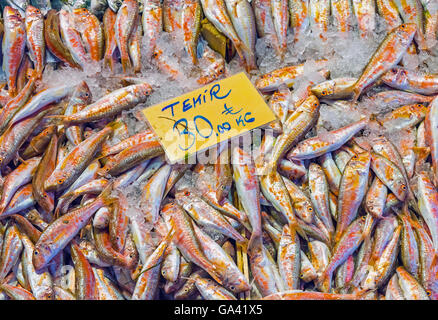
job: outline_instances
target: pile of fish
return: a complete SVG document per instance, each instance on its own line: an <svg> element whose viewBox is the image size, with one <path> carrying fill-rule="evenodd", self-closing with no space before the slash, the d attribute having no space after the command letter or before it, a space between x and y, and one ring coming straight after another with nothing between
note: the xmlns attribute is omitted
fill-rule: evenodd
<svg viewBox="0 0 438 320"><path fill-rule="evenodd" d="M271 299L290 300L393 299L438 299L438 96L438 76L412 67L412 57L437 50L438 2L431 0L251 0L133 0L51 1L2 0L3 22L1 30L4 80L0 93L0 299L114 300L119 299ZM223 56L211 49L200 33L202 15L231 42L237 53L232 62L248 73L278 118L261 129L262 140L238 144L227 141L205 152L211 162L168 164L158 138L145 122L133 131L132 121L144 121L136 111L148 104L148 99L158 88L144 69L146 61L166 77L165 87L175 85L187 69L172 64L158 40L164 33L180 46L181 62L194 65L196 72L190 76L198 87L224 77L228 66ZM329 28L335 27L340 34L359 33L361 37L372 37L378 18L386 24L387 34L357 78L330 78L327 59L313 61L312 66L318 76L304 82L309 64L283 65L291 34L294 42L305 41L309 34L316 34L325 42ZM65 69L85 72L95 64L114 74L104 95L95 97L87 81L73 82L68 79L56 86L47 86L46 78ZM264 41L281 62L277 69L262 74L258 69L258 56L255 48L258 41ZM359 115L357 120L333 127L327 124L326 112L341 115Z"/></svg>

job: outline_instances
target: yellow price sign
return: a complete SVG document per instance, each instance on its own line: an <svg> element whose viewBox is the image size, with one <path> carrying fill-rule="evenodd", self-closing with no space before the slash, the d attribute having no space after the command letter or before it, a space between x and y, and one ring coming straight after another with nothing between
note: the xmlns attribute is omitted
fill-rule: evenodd
<svg viewBox="0 0 438 320"><path fill-rule="evenodd" d="M243 72L217 82L208 85L178 97L144 109L143 112L150 126L159 138L161 143L170 162L173 163L189 157L197 152L204 150L214 145L274 121L276 117L257 90Z"/></svg>

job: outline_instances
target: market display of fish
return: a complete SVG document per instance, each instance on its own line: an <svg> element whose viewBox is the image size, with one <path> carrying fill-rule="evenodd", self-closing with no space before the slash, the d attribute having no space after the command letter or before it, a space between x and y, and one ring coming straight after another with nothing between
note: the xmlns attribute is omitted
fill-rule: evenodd
<svg viewBox="0 0 438 320"><path fill-rule="evenodd" d="M2 64L0 83L0 300L152 300L156 299L261 300L438 300L438 5L437 1L350 0L101 0L81 1L59 0L1 0ZM212 161L169 163L159 139L138 111L238 72L245 72L276 116L276 120L260 128L261 140L223 142L203 153Z"/></svg>

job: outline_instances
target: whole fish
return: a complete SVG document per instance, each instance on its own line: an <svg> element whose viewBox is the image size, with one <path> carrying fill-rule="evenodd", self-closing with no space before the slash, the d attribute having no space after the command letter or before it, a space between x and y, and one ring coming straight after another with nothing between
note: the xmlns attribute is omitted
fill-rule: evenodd
<svg viewBox="0 0 438 320"><path fill-rule="evenodd" d="M105 41L105 45L104 60L105 65L109 66L112 72L114 71L116 62L115 53L117 46L115 35L115 31L113 27L115 25L117 16L115 12L109 8L105 12L103 19L103 33Z"/></svg>
<svg viewBox="0 0 438 320"><path fill-rule="evenodd" d="M121 88L110 93L78 112L69 116L58 116L62 121L66 125L78 124L86 122L95 121L114 115L122 111L133 107L138 104L146 101L147 96L151 93L152 89L150 85L146 83L142 83Z"/></svg>
<svg viewBox="0 0 438 320"><path fill-rule="evenodd" d="M143 4L142 22L143 32L143 36L145 40L148 45L148 51L144 52L146 59L150 59L155 49L156 42L159 36L163 29L163 11L161 1L157 0L145 0ZM189 6L188 8L193 8L193 6ZM195 30L191 30L192 32Z"/></svg>
<svg viewBox="0 0 438 320"><path fill-rule="evenodd" d="M247 71L249 71L257 69L256 57L255 56L256 33L256 29L255 18L253 10L249 2L245 0L225 0L227 11L230 18L238 36L245 45L243 52L245 59L246 63ZM286 29L287 27L288 21L286 21Z"/></svg>
<svg viewBox="0 0 438 320"><path fill-rule="evenodd" d="M316 158L327 152L330 152L337 149L347 141L351 139L356 133L363 129L367 125L368 121L366 118L350 125L331 132L324 133L323 135L301 141L296 147L287 154L287 158L290 160L302 160Z"/></svg>
<svg viewBox="0 0 438 320"><path fill-rule="evenodd" d="M408 23L395 28L390 32L379 46L379 47L373 55L357 81L353 87L354 96L353 99L357 100L363 91L387 71L393 67L399 62L403 55L411 44L413 38L417 31L416 24Z"/></svg>
<svg viewBox="0 0 438 320"><path fill-rule="evenodd" d="M25 23L26 27L26 42L30 53L30 57L34 65L37 74L41 77L43 72L45 57L45 51L44 28L44 17L40 10L34 7L29 5L26 9Z"/></svg>
<svg viewBox="0 0 438 320"><path fill-rule="evenodd" d="M11 8L13 7L6 6L3 11L4 23L4 32L2 45L3 63L3 70L6 74L8 89L9 94L13 97L17 94L17 73L24 54L26 42L26 29L23 18L21 16L18 10Z"/></svg>
<svg viewBox="0 0 438 320"><path fill-rule="evenodd" d="M123 70L125 72L129 72L132 68L132 64L129 55L129 39L135 27L138 22L137 18L139 10L138 2L135 0L125 0L119 10L118 9L115 25L115 36L118 48L119 48Z"/></svg>
<svg viewBox="0 0 438 320"><path fill-rule="evenodd" d="M334 242L338 243L341 238L346 231L348 227L357 216L359 207L366 193L366 189L368 181L368 175L371 162L371 157L369 152L364 152L352 157L352 158L348 163L343 173L341 182L338 200L338 205L337 224Z"/></svg>

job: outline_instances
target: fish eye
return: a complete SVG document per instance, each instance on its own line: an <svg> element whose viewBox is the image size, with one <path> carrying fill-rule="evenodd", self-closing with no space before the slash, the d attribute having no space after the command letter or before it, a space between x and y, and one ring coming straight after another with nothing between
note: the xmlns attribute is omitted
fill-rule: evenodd
<svg viewBox="0 0 438 320"><path fill-rule="evenodd" d="M420 108L424 106L421 104L416 104L416 107Z"/></svg>
<svg viewBox="0 0 438 320"><path fill-rule="evenodd" d="M406 190L406 185L402 184L401 187L402 190Z"/></svg>
<svg viewBox="0 0 438 320"><path fill-rule="evenodd" d="M222 73L220 74L224 73L224 71L221 67L221 69L219 69L219 73Z"/></svg>
<svg viewBox="0 0 438 320"><path fill-rule="evenodd" d="M65 179L58 179L57 182L59 184L63 184L64 180Z"/></svg>
<svg viewBox="0 0 438 320"><path fill-rule="evenodd" d="M406 24L402 24L401 27L403 29L407 28L406 27Z"/></svg>
<svg viewBox="0 0 438 320"><path fill-rule="evenodd" d="M158 53L156 52L154 52L153 55L154 58L158 58Z"/></svg>
<svg viewBox="0 0 438 320"><path fill-rule="evenodd" d="M426 290L427 297L428 295L430 297L432 293L431 290Z"/></svg>
<svg viewBox="0 0 438 320"><path fill-rule="evenodd" d="M235 289L235 287L234 286L230 286L230 288L233 292Z"/></svg>
<svg viewBox="0 0 438 320"><path fill-rule="evenodd" d="M361 216L361 218L359 218L363 221L366 221L366 216Z"/></svg>
<svg viewBox="0 0 438 320"><path fill-rule="evenodd" d="M162 270L162 275L165 275L166 273L166 271L164 270Z"/></svg>
<svg viewBox="0 0 438 320"><path fill-rule="evenodd" d="M320 93L324 96L328 95L327 94L327 91L324 90Z"/></svg>
<svg viewBox="0 0 438 320"><path fill-rule="evenodd" d="M313 212L313 207L309 206L308 209L309 212Z"/></svg>
<svg viewBox="0 0 438 320"><path fill-rule="evenodd" d="M304 277L304 273L301 273L300 276L301 279L305 278Z"/></svg>
<svg viewBox="0 0 438 320"><path fill-rule="evenodd" d="M357 160L358 158L357 154L356 156L355 154L352 158L352 159Z"/></svg>
<svg viewBox="0 0 438 320"><path fill-rule="evenodd" d="M38 250L34 250L34 255L38 255L39 253L39 251Z"/></svg>
<svg viewBox="0 0 438 320"><path fill-rule="evenodd" d="M315 107L319 106L317 105L319 104L315 102L313 105Z"/></svg>
<svg viewBox="0 0 438 320"><path fill-rule="evenodd" d="M186 196L190 196L190 192L189 191L185 191L184 194Z"/></svg>
<svg viewBox="0 0 438 320"><path fill-rule="evenodd" d="M87 92L83 95L85 95L85 97L89 97L89 93Z"/></svg>

